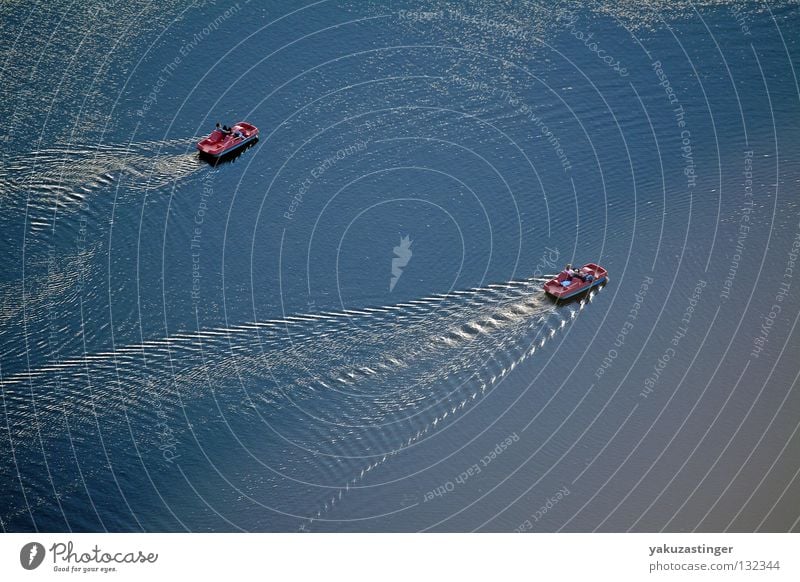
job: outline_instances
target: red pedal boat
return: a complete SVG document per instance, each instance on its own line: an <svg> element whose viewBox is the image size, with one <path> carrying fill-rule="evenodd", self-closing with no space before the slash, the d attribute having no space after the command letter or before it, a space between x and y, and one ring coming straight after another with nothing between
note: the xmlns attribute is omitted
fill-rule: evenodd
<svg viewBox="0 0 800 582"><path fill-rule="evenodd" d="M563 271L556 277L546 282L544 286L544 291L549 295L559 300L567 299L575 296L591 288L606 282L608 278L606 269L594 263L588 263L579 269L579 274L568 277L564 271Z"/></svg>
<svg viewBox="0 0 800 582"><path fill-rule="evenodd" d="M258 128L249 123L241 121L234 125L230 129L230 133L227 133L220 129L216 129L207 137L198 142L197 149L203 154L214 158L218 158L237 151L257 139L259 131Z"/></svg>

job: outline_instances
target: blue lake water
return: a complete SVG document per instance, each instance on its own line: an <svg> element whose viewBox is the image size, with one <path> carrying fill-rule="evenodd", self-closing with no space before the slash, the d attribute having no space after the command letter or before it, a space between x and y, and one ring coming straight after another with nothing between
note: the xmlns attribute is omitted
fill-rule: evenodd
<svg viewBox="0 0 800 582"><path fill-rule="evenodd" d="M272 2L150 2L5 4L1 7L2 117L0 328L0 524L4 531L783 531L800 530L799 348L800 94L797 75L799 11L796 3L523 4L500 8L477 2ZM194 144L217 123L241 120L258 125L261 139L241 154L215 165L197 157ZM542 284L568 263L601 263L610 281L573 301L557 304L543 296Z"/></svg>

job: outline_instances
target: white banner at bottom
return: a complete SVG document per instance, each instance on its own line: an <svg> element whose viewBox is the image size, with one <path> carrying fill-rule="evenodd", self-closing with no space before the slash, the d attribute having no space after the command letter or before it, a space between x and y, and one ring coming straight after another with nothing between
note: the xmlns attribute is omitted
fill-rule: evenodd
<svg viewBox="0 0 800 582"><path fill-rule="evenodd" d="M4 580L31 580L120 581L149 579L214 580L244 580L257 576L259 580L313 580L358 582L380 580L398 581L442 579L462 581L481 580L574 580L583 575L586 580L760 580L769 581L800 580L800 537L794 534L341 534L292 534L5 534L0 537L0 577Z"/></svg>

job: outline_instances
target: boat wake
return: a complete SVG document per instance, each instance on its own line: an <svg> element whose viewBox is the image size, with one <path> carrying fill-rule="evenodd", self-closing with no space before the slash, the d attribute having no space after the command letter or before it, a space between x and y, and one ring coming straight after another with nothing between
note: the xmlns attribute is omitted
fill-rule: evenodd
<svg viewBox="0 0 800 582"><path fill-rule="evenodd" d="M364 482L375 474L376 469L387 463L391 458L421 442L432 433L455 421L462 412L477 403L519 365L532 356L577 317L602 289L601 285L589 292L572 306L566 305L557 308L553 302L549 309L505 330L502 338L492 346L481 346L462 355L470 361L470 365L461 369L451 368L442 376L435 374L431 381L441 382L461 375L460 379L453 383L459 386L430 409L428 415L416 423L416 433L413 426L406 429L407 438L398 440L396 445L381 455L368 457L368 462L351 473L350 477L338 486L329 487L329 496L319 501L316 513L312 512L299 526L298 531L309 532L315 521L337 521L331 512L346 499L347 494L364 486Z"/></svg>
<svg viewBox="0 0 800 582"><path fill-rule="evenodd" d="M109 431L133 440L138 463L156 464L163 450L163 426L170 426L170 438L180 444L182 458L190 456L189 443L198 444L201 456L203 435L217 433L222 422L254 466L263 470L271 488L301 483L310 489L300 506L280 510L306 520L323 519L346 492L398 452L412 446L476 401L577 316L586 301L559 307L541 293L542 277L422 298L398 305L333 312L309 313L150 340L109 351L66 358L1 379L9 450L14 451L17 464L27 448L44 451L79 447ZM92 471L86 469L66 489L84 489ZM11 480L17 469L7 454L1 472ZM321 491L334 493L309 512Z"/></svg>
<svg viewBox="0 0 800 582"><path fill-rule="evenodd" d="M25 202L29 215L29 225L32 232L53 227L53 222L59 213L73 211L85 204L92 195L103 190L117 190L123 182L126 190L139 191L155 190L175 183L206 167L193 150L194 138L121 144L103 144L88 146L78 146L71 144L55 144L24 155L14 155L5 157L0 179L3 203L18 204Z"/></svg>

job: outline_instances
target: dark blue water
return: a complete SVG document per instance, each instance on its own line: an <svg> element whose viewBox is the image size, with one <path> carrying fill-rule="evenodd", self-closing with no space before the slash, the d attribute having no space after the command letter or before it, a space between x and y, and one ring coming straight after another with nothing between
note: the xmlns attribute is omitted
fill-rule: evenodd
<svg viewBox="0 0 800 582"><path fill-rule="evenodd" d="M800 461L798 373L800 104L796 66L800 11L795 3L538 5L497 8L478 3L241 3L6 3L1 10L2 102L0 380L2 387L0 522L4 531L785 531L799 529ZM258 144L216 166L196 157L195 142L215 124L246 120L261 128ZM566 264L592 261L609 269L609 283L565 305L546 300L541 284Z"/></svg>

